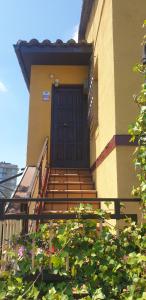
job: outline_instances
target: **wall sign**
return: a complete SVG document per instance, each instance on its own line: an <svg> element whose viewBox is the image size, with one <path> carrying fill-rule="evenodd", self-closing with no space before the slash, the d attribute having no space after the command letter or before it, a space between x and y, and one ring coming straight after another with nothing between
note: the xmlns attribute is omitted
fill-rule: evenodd
<svg viewBox="0 0 146 300"><path fill-rule="evenodd" d="M49 101L51 98L51 93L48 91L43 91L42 94L42 100L45 101Z"/></svg>

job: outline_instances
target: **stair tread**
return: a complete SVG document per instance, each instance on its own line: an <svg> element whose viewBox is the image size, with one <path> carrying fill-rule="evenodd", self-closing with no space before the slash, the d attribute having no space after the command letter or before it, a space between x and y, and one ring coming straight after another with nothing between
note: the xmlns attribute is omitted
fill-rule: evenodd
<svg viewBox="0 0 146 300"><path fill-rule="evenodd" d="M92 192L96 193L96 190L48 190L46 191L50 193L53 192L57 193L55 192L63 193L61 192L66 193L64 192L69 193L71 192L76 193L74 192L80 193L84 193L82 192L87 193L92 193L90 192L94 193Z"/></svg>
<svg viewBox="0 0 146 300"><path fill-rule="evenodd" d="M91 177L90 173L89 175L81 174L76 174L72 173L68 174L69 173L61 174L52 173L51 172L50 177L52 176L61 177L67 176L67 177L71 176L75 177L73 176L87 177L91 178Z"/></svg>
<svg viewBox="0 0 146 300"><path fill-rule="evenodd" d="M59 185L63 184L61 185L66 184L73 184L71 185L76 184L87 184L85 185L89 184L93 184L92 180L91 182L83 181L62 181L64 182L56 181L49 181L48 185L49 184L59 184Z"/></svg>
<svg viewBox="0 0 146 300"><path fill-rule="evenodd" d="M86 172L86 170L90 172L90 169L88 168L70 168L72 167L68 168L62 168L64 167L60 168L56 168L54 167L50 169L53 170L76 170L80 171L81 170L85 170Z"/></svg>
<svg viewBox="0 0 146 300"><path fill-rule="evenodd" d="M51 204L56 203L56 201L59 201L60 203L60 199L62 202L63 198L55 198L51 198L45 197L47 198L43 198L46 206L46 204L48 204L53 203ZM77 201L81 200L79 201L89 201L90 199L91 198L84 198L78 197L80 198L64 198L65 203L67 201L71 201L69 200L73 201L71 200L76 201L78 202L76 203L80 203ZM91 199L93 201L97 201L98 200L97 196L92 198ZM47 199L47 202L45 202L45 199ZM55 203L54 200L54 199L55 199Z"/></svg>
<svg viewBox="0 0 146 300"><path fill-rule="evenodd" d="M74 199L78 198L83 199L80 201L84 201L88 202L88 198L95 199L96 199L97 195L97 191L95 189L91 173L89 168L52 168L50 173L49 176L48 184L47 185L46 198L49 197L53 202L53 198L58 199Z"/></svg>
<svg viewBox="0 0 146 300"><path fill-rule="evenodd" d="M43 210L42 212L43 214L47 214L48 212L48 214L53 213L69 213L67 214L71 213L69 214L76 213L74 211L66 210L55 210L49 209L51 210ZM97 204L98 204L98 203L97 202Z"/></svg>

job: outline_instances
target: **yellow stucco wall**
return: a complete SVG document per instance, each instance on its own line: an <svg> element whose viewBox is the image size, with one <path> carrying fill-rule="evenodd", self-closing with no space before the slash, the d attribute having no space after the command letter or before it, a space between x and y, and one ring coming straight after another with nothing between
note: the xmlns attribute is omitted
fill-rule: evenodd
<svg viewBox="0 0 146 300"><path fill-rule="evenodd" d="M99 1L99 2L95 0L95 4L90 19L86 34L86 38L88 42L94 42L93 75L95 80L94 85L98 80L98 86L94 94L95 101L98 101L97 114L99 126L95 132L92 136L91 143L91 153L93 153L92 149L96 148L96 156L91 154L91 165L95 160L95 159L101 152L105 146L109 141L115 132L115 112L114 89L114 68L113 45L113 41L112 18L112 2L107 0L103 6L104 1Z"/></svg>
<svg viewBox="0 0 146 300"><path fill-rule="evenodd" d="M133 146L126 146L128 147L122 146L118 146L116 150L117 169L117 173L118 191L118 196L121 197L125 198L128 197L130 198L131 197L131 193L133 186L136 182L136 177L135 170L133 162L134 157L133 156L134 150L135 152L135 147Z"/></svg>
<svg viewBox="0 0 146 300"><path fill-rule="evenodd" d="M141 54L140 42L143 34L141 26L145 17L145 9L146 5L145 0L95 0L86 31L86 40L94 44L93 61L94 99L97 111L95 115L98 120L98 125L90 138L90 161L92 165L108 143L115 134L128 134L128 124L135 119L136 112L136 106L133 102L132 97L133 93L137 92L139 88L140 78L132 72L132 67L135 62L139 61ZM48 136L50 142L51 106L51 101L46 102L42 101L42 92L46 90L51 92L52 81L49 74L54 74L55 78L59 79L61 84L82 84L87 79L88 73L88 68L79 66L32 66L31 74L30 95L29 127L28 136L27 164L32 165L36 165L45 137ZM131 186L135 183L135 175L134 170L131 166L133 147L123 146L118 146L102 163L96 170L93 175L99 197L130 197Z"/></svg>
<svg viewBox="0 0 146 300"><path fill-rule="evenodd" d="M115 98L114 65L113 38L113 12L112 1L108 0L109 1L99 0L100 1L95 0L86 33L86 38L88 42L94 42L93 74L94 78L94 86L97 80L98 82L98 87L94 91L94 101L98 102L97 109L98 126L95 131L92 135L90 139L90 161L92 165L116 132L115 115ZM99 197L117 197L117 184L116 161L116 150L102 162L102 163L94 173L94 179Z"/></svg>
<svg viewBox="0 0 146 300"><path fill-rule="evenodd" d="M142 27L143 22L146 16L146 0L121 0L113 0L113 22L114 44L114 58L115 80L116 125L116 134L127 134L128 125L134 121L137 113L137 105L134 103L132 95L138 93L142 79L140 75L136 74L132 71L134 64L140 61L142 54L142 50L141 43L144 33ZM130 196L132 187L136 182L136 177L134 169L132 165L132 155L134 151L134 147L130 147L117 147L117 167L118 189L118 196L123 197Z"/></svg>
<svg viewBox="0 0 146 300"><path fill-rule="evenodd" d="M31 71L30 94L29 120L28 135L27 158L27 165L36 165L44 142L47 135L49 139L49 155L50 153L50 137L51 115L51 99L48 101L42 101L42 91L49 91L51 92L53 80L50 77L51 74L53 74L55 79L59 79L60 84L83 84L87 78L88 74L88 68L85 66L41 66L33 65Z"/></svg>
<svg viewBox="0 0 146 300"><path fill-rule="evenodd" d="M146 17L146 0L95 0L90 18L88 24L86 32L86 41L94 43L94 71L93 69L94 79L98 81L98 85L94 97L94 101L98 102L97 106L98 108L97 115L98 121L98 125L95 132L91 137L91 166L107 144L115 134L128 134L128 124L135 120L137 110L136 106L133 102L132 95L139 90L140 82L140 77L132 71L133 65L141 59L141 42L143 34L142 29L142 25L143 21ZM100 197L127 197L131 197L131 189L136 181L135 171L132 167L132 155L134 146L118 146L114 152L108 156L96 170L94 176L96 187ZM109 180L109 184L104 184Z"/></svg>
<svg viewBox="0 0 146 300"><path fill-rule="evenodd" d="M144 33L142 26L143 22L146 17L146 0L113 0L113 22L114 44L114 58L115 80L115 87L116 109L116 133L118 134L127 133L128 124L133 121L137 112L137 107L133 101L132 95L138 93L140 86L141 80L142 80L141 76L137 74L132 71L134 65L140 62L142 55L142 49L141 44Z"/></svg>
<svg viewBox="0 0 146 300"><path fill-rule="evenodd" d="M106 198L110 197L112 198L117 197L118 192L117 189L117 181L116 162L117 157L116 155L116 151L115 149L109 154L108 159L105 159L98 167L98 172L95 170L93 173L93 177L95 182L98 187L97 193L99 198L103 198L102 197ZM109 172L109 170L111 167L112 165L112 176L110 177L108 176Z"/></svg>

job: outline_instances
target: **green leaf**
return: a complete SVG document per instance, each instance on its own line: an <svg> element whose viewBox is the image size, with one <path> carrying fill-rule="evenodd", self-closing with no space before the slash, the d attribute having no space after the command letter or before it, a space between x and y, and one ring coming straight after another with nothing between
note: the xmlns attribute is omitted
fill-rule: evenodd
<svg viewBox="0 0 146 300"><path fill-rule="evenodd" d="M22 278L18 277L16 277L16 281L19 283L22 283Z"/></svg>
<svg viewBox="0 0 146 300"><path fill-rule="evenodd" d="M17 300L23 300L22 296L18 296Z"/></svg>
<svg viewBox="0 0 146 300"><path fill-rule="evenodd" d="M99 288L99 290L98 288L93 296L93 300L101 300L106 299L104 294L103 293L101 288Z"/></svg>
<svg viewBox="0 0 146 300"><path fill-rule="evenodd" d="M74 265L71 270L71 273L72 277L75 277L77 273L77 271Z"/></svg>
<svg viewBox="0 0 146 300"><path fill-rule="evenodd" d="M5 300L6 298L6 292L5 291L1 291L0 294L0 300Z"/></svg>

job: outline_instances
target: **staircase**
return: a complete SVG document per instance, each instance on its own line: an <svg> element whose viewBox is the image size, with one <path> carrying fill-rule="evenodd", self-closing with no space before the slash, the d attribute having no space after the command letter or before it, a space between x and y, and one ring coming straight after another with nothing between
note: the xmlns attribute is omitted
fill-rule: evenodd
<svg viewBox="0 0 146 300"><path fill-rule="evenodd" d="M58 211L58 210L65 211L78 204L72 203L70 203L70 199L80 199L79 203L89 203L88 199L92 199L97 198L97 193L95 189L89 169L71 169L57 168L53 168L50 170L50 174L47 187L46 198L52 199L51 204L49 203L45 203L44 206L44 212L48 212L53 210ZM62 201L58 202L53 204L53 199L62 199ZM69 199L63 204L63 199ZM97 203L96 206L97 208Z"/></svg>

